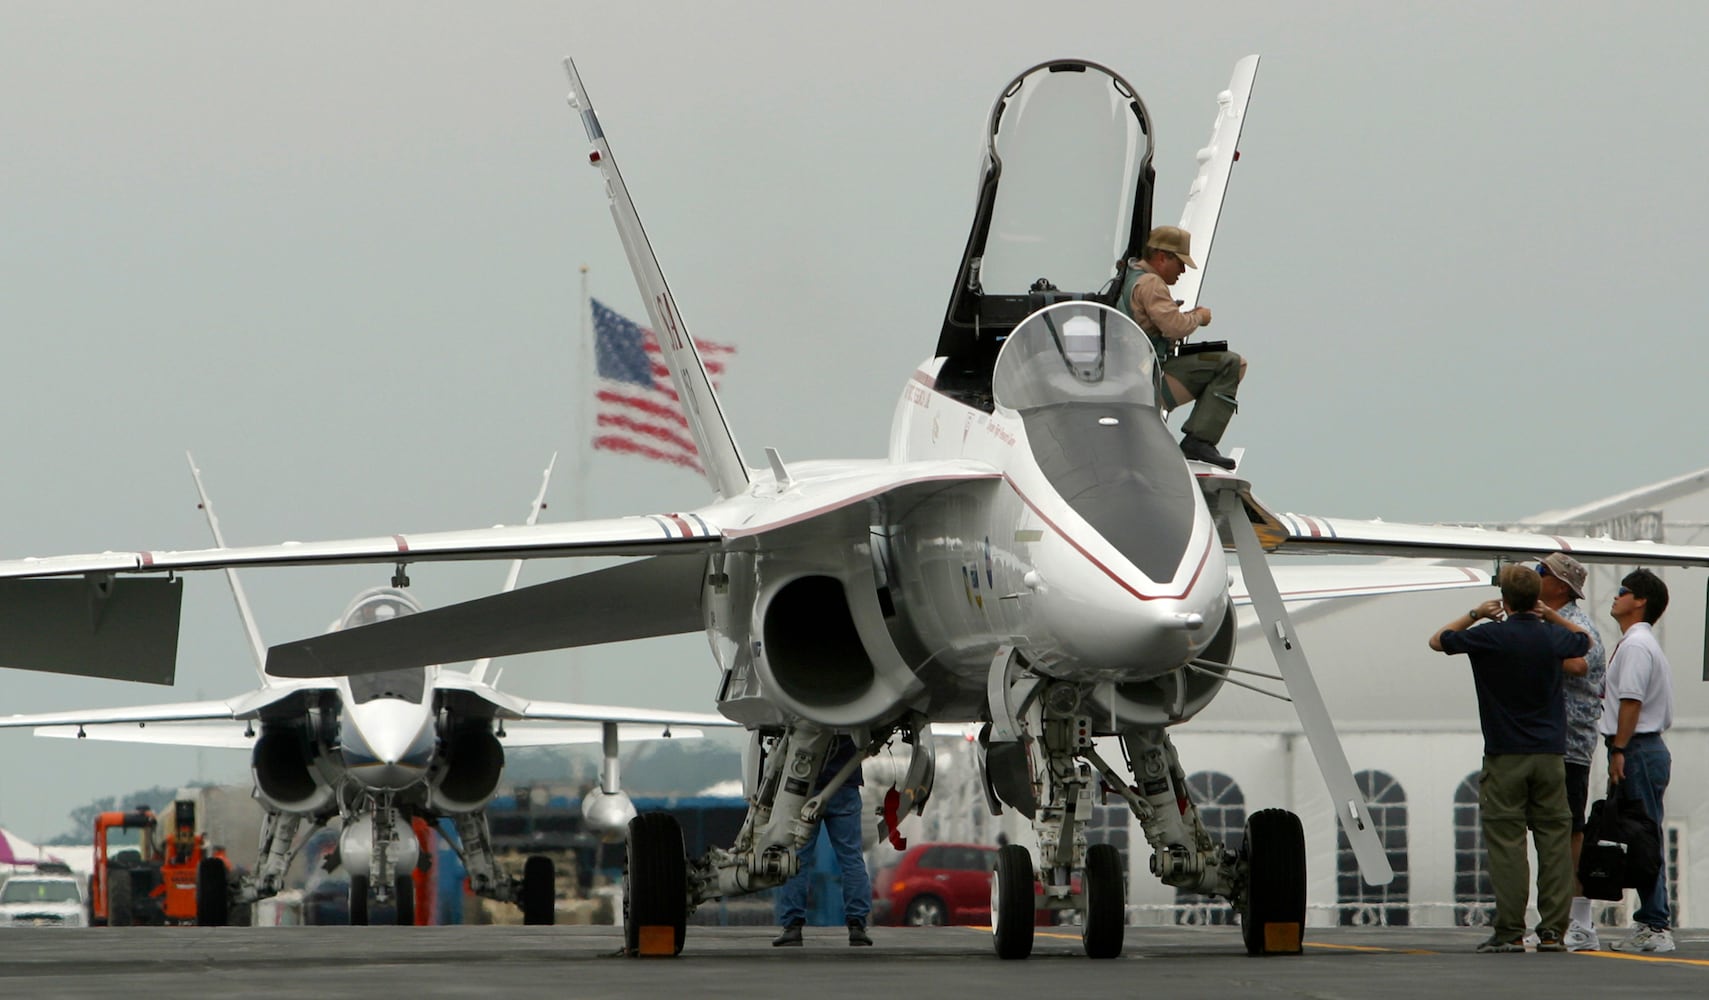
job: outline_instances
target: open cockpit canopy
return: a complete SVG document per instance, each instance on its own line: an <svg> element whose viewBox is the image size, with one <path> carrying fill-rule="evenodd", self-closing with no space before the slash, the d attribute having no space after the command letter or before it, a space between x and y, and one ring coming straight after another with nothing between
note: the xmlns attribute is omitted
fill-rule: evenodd
<svg viewBox="0 0 1709 1000"><path fill-rule="evenodd" d="M939 388L989 410L992 367L1003 341L1021 320L1051 302L1078 299L1114 303L1116 263L1138 252L1150 227L1153 182L1151 125L1144 105L1131 85L1106 67L1080 60L1059 60L1035 66L1012 81L1001 93L988 122L984 163L972 231L952 291L936 355L948 359L939 374Z"/></svg>

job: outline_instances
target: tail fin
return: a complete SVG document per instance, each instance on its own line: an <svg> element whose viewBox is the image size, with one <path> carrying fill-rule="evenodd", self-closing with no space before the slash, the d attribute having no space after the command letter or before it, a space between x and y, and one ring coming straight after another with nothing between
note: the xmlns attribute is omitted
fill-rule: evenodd
<svg viewBox="0 0 1709 1000"><path fill-rule="evenodd" d="M605 179L612 215L650 318L668 362L669 375L681 401L708 480L719 497L731 497L746 491L751 478L724 416L705 367L674 302L572 59L564 61L571 87L570 105L578 110L592 148L588 158Z"/></svg>
<svg viewBox="0 0 1709 1000"><path fill-rule="evenodd" d="M258 627L235 569L227 568L225 572L250 645L256 660L256 668L264 687L273 683L265 671L266 647L261 638ZM215 513L192 455L185 452L199 497L199 505L204 512L216 546L223 549L226 545Z"/></svg>
<svg viewBox="0 0 1709 1000"><path fill-rule="evenodd" d="M545 507L545 498L557 456L555 451L542 475L542 483L526 520L528 526L536 525L541 512ZM508 593L514 590L518 582L524 560L518 559L512 562L500 593ZM478 683L487 683L486 674L492 662L493 657L483 657L472 666L470 673L471 679ZM502 673L502 666L499 671L494 672L490 683L496 686L499 677Z"/></svg>
<svg viewBox="0 0 1709 1000"><path fill-rule="evenodd" d="M1236 64L1229 88L1218 95L1218 108L1209 144L1197 153L1200 167L1191 187L1180 224L1192 237L1193 252L1200 267L1186 271L1171 290L1187 310L1197 305L1233 163L1238 157L1238 144L1260 57L1251 54Z"/></svg>

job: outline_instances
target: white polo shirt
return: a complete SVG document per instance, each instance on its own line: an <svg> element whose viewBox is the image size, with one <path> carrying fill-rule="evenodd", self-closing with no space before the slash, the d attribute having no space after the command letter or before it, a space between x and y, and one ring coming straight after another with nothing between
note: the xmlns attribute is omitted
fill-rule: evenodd
<svg viewBox="0 0 1709 1000"><path fill-rule="evenodd" d="M1671 727L1673 710L1672 700L1671 669L1649 623L1640 621L1632 625L1622 636L1608 664L1603 694L1603 713L1599 728L1604 737L1617 734L1621 699L1640 700L1641 710L1635 732L1639 734L1660 733Z"/></svg>

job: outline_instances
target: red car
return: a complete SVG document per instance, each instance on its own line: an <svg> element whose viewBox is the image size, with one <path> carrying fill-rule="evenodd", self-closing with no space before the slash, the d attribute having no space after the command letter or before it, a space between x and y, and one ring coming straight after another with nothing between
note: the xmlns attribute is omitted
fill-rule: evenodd
<svg viewBox="0 0 1709 1000"><path fill-rule="evenodd" d="M997 852L994 847L956 843L926 843L908 847L895 865L881 870L874 882L874 900L871 918L874 924L912 926L933 926L949 924L986 924L990 921L991 875Z"/></svg>

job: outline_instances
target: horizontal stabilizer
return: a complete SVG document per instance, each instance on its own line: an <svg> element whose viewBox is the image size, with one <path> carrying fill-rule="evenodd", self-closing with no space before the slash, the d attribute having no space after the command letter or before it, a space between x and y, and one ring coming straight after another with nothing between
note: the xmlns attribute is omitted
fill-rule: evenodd
<svg viewBox="0 0 1709 1000"><path fill-rule="evenodd" d="M174 684L183 585L177 579L95 577L91 578L0 580L0 667L166 685Z"/></svg>
<svg viewBox="0 0 1709 1000"><path fill-rule="evenodd" d="M552 582L271 647L266 672L277 677L311 677L360 674L699 631L704 628L699 599L707 560L696 556L659 556Z"/></svg>

